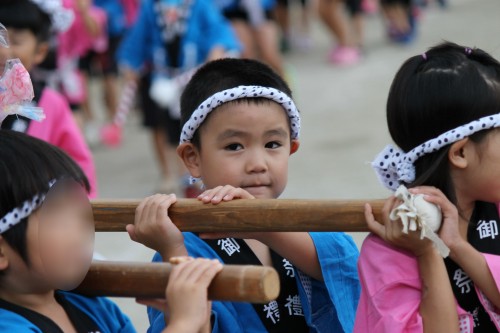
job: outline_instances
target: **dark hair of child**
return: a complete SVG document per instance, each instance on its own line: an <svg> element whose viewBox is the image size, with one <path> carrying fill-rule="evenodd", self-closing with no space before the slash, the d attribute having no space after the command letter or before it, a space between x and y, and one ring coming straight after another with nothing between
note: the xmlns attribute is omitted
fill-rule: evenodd
<svg viewBox="0 0 500 333"><path fill-rule="evenodd" d="M50 17L35 4L29 0L2 0L0 3L0 21L7 29L11 28L20 29L29 29L36 37L38 42L48 42L50 37L51 29L51 22Z"/></svg>
<svg viewBox="0 0 500 333"><path fill-rule="evenodd" d="M50 181L60 179L71 179L82 185L88 192L90 188L88 180L78 165L60 149L45 142L22 133L8 130L0 130L0 137L0 192L0 217L4 216L15 208L19 207L27 200L31 200L35 195L47 193ZM5 232L1 235L7 242L21 257L28 265L26 237L28 217L21 222Z"/></svg>
<svg viewBox="0 0 500 333"><path fill-rule="evenodd" d="M387 103L387 118L389 130L393 140L402 150L406 152L443 133L457 127L486 116L500 113L500 63L482 49L472 49L452 43L445 42L430 49L425 53L408 59L398 71L392 83ZM438 187L452 202L457 203L449 168L448 156L449 146L424 156L415 161L416 179L410 186L428 185ZM480 131L469 137L472 142L480 143L488 131Z"/></svg>

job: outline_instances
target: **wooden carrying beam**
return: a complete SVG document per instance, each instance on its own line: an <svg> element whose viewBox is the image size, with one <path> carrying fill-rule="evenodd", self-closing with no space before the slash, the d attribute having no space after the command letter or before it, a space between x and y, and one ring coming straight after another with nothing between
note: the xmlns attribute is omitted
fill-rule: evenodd
<svg viewBox="0 0 500 333"><path fill-rule="evenodd" d="M120 262L100 261L94 261L87 275L82 283L75 291L84 295L91 296L152 298L164 298L166 285L172 268L171 264L163 263ZM234 301L257 303L266 303L277 298L279 291L279 277L274 268L259 266L224 265L223 269L214 279L208 289L208 297L213 300Z"/></svg>
<svg viewBox="0 0 500 333"><path fill-rule="evenodd" d="M380 222L380 214L384 200L309 200L287 199L273 199L235 200L221 203L217 205L205 204L195 199L180 199L169 210L169 215L178 228L183 231L199 232L258 231L343 231L348 232L367 231L364 215L364 204L368 201L372 206L376 219ZM96 231L124 231L126 225L134 223L135 210L140 201L135 200L96 200L92 202Z"/></svg>

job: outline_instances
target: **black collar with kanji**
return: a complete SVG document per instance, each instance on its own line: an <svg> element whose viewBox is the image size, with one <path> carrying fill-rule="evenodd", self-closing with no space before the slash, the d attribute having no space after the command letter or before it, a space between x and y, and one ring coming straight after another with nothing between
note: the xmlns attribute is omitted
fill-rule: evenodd
<svg viewBox="0 0 500 333"><path fill-rule="evenodd" d="M445 262L451 285L456 299L461 308L471 314L474 320L474 333L491 332L496 332L495 326L491 320L489 315L481 303L475 289L472 279L452 260L448 257ZM480 202L476 202L474 210L469 223L467 235L467 240L474 248L480 252L489 254L500 255L500 241L498 225L500 221L497 205L492 203Z"/></svg>
<svg viewBox="0 0 500 333"><path fill-rule="evenodd" d="M277 299L266 304L252 304L255 310L268 332L284 333L287 332L310 332L305 319L296 280L296 269L288 260L280 256L275 252L270 249L273 267L277 270L280 280L280 293ZM236 265L263 265L254 253L243 239L227 238L223 239L209 240L204 240L219 256L224 263Z"/></svg>

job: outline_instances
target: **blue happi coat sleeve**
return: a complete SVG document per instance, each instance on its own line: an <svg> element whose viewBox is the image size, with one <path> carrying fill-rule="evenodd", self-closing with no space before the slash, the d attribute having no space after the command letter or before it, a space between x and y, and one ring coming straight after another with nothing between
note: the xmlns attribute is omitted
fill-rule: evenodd
<svg viewBox="0 0 500 333"><path fill-rule="evenodd" d="M321 267L324 283L313 279L298 271L297 278L303 306L309 326L317 332L338 332L351 333L353 328L356 310L360 294L360 286L357 271L357 261L359 252L351 237L343 233L323 232L315 232L310 234L316 248L317 254Z"/></svg>
<svg viewBox="0 0 500 333"><path fill-rule="evenodd" d="M212 2L212 0L198 0L193 11L192 23L201 25L197 29L202 35L198 38L197 43L200 50L200 56L199 63L204 62L212 49L216 47L221 47L228 53L236 53L242 50L234 30L228 20L226 19Z"/></svg>
<svg viewBox="0 0 500 333"><path fill-rule="evenodd" d="M116 53L116 59L120 67L124 67L139 72L145 63L151 60L154 49L154 44L160 42L159 32L154 20L155 14L153 6L153 0L144 0L141 4L136 21L132 28L126 33Z"/></svg>

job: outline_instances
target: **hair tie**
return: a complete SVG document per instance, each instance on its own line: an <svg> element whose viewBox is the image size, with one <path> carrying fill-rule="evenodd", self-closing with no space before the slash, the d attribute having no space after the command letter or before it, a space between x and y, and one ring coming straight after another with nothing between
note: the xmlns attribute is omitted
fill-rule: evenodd
<svg viewBox="0 0 500 333"><path fill-rule="evenodd" d="M427 55L424 51L424 53L422 53L422 58L425 60L427 60Z"/></svg>
<svg viewBox="0 0 500 333"><path fill-rule="evenodd" d="M467 55L471 55L472 53L472 49L468 47L466 47L465 50L465 54Z"/></svg>
<svg viewBox="0 0 500 333"><path fill-rule="evenodd" d="M36 194L32 199L24 201L22 205L13 209L8 213L0 219L0 235L15 226L25 218L29 217L34 211L42 205L46 197L47 193L41 194ZM55 178L49 182L48 186L50 190L56 182Z"/></svg>
<svg viewBox="0 0 500 333"><path fill-rule="evenodd" d="M494 128L500 127L500 113L495 115L486 116L455 128L423 143L406 153L400 149L389 145L379 154L371 164L375 171L381 183L386 187L394 191L403 183L409 184L415 180L416 175L414 163L423 156L437 151L444 147L467 137L477 132Z"/></svg>

